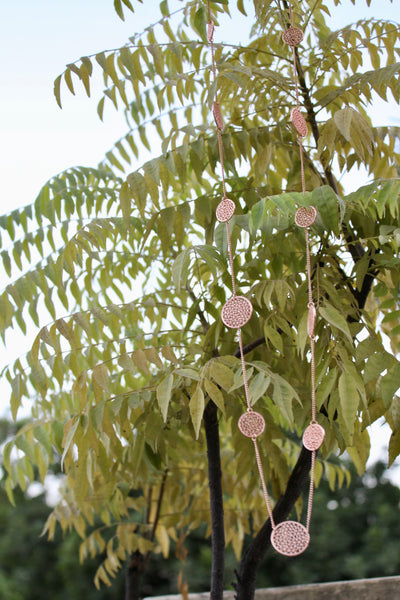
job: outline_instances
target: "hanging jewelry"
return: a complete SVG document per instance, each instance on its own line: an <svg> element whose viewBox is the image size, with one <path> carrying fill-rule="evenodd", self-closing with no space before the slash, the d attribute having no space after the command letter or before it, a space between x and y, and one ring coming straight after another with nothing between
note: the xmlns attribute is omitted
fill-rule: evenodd
<svg viewBox="0 0 400 600"><path fill-rule="evenodd" d="M311 470L307 512L306 526L296 521L286 521L276 524L274 518L270 499L265 480L257 439L265 431L265 421L262 415L252 409L250 399L247 372L244 356L241 329L250 320L253 310L252 304L248 298L236 295L236 280L233 262L233 256L229 223L235 211L235 203L226 194L222 133L224 125L216 91L212 110L216 126L222 179L222 199L216 210L216 218L226 225L230 271L232 283L232 296L222 308L221 319L227 327L237 330L247 410L239 419L238 426L242 434L252 440L259 474L266 506L272 528L271 543L277 552L286 556L295 556L300 554L308 547L310 539L309 530L312 510L316 452L323 443L325 431L316 421L315 376L315 336L316 310L312 293L311 263L309 237L309 228L315 221L318 212L313 206L298 208L295 217L296 224L305 229L308 296L308 318L307 329L311 348L311 400L312 410L311 421L303 434L303 444L311 453ZM302 191L306 192L302 140L308 133L307 123L300 110L295 47L303 40L303 32L293 25L292 9L290 5L290 26L282 35L283 41L293 49L294 79L296 95L296 105L291 112L291 121L297 133L300 152ZM207 1L208 14L207 38L210 45L211 53L213 78L216 79L216 71L214 45L213 39L215 26L211 16L209 1Z"/></svg>

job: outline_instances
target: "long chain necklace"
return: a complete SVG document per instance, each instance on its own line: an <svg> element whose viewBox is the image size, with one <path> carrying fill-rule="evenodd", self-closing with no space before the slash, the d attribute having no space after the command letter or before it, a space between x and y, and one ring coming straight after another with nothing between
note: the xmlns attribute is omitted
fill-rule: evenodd
<svg viewBox="0 0 400 600"><path fill-rule="evenodd" d="M226 224L229 263L232 283L232 297L223 305L221 319L226 327L237 330L247 410L239 419L238 426L242 434L252 440L265 503L272 527L271 543L277 552L286 556L298 556L308 547L310 539L309 533L313 500L316 452L323 443L325 432L322 426L317 423L316 416L315 375L315 337L316 309L313 299L309 234L309 228L315 221L317 214L315 206L301 207L296 211L295 220L296 225L305 229L306 270L308 291L308 315L307 330L310 341L311 367L311 420L303 435L302 443L311 453L311 468L307 510L306 525L296 521L289 520L276 524L266 483L257 439L265 431L265 420L261 414L253 410L250 400L249 387L242 340L241 329L251 319L253 308L249 299L236 293L236 279L234 269L230 229L229 223L235 212L235 202L227 197L226 191L222 133L224 126L222 115L218 102L217 92L215 92L212 109L216 127L222 178L222 199L216 208L216 217L219 222ZM291 121L297 133L300 155L302 190L304 196L306 189L304 168L303 139L308 133L307 123L300 110L296 53L295 48L303 39L303 30L293 26L292 8L289 4L290 25L283 33L282 40L292 48L296 105L291 111ZM214 82L216 78L216 69L214 45L214 23L211 16L209 0L207 0L208 12L207 38L210 45Z"/></svg>

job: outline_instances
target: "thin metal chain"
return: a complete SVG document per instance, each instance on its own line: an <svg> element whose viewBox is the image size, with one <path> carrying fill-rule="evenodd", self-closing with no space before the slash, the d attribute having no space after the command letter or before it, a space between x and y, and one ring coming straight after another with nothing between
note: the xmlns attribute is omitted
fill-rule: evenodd
<svg viewBox="0 0 400 600"><path fill-rule="evenodd" d="M220 160L222 176L223 200L226 196L225 175L222 136L222 118L218 103L217 93L215 92L213 108L214 117L216 124ZM273 516L270 498L268 492L265 479L259 450L256 438L252 438L254 446L258 470L266 506L273 530L276 527ZM248 382L247 372L244 355L241 328L238 328L238 337L242 370L245 394L247 408L247 412L253 412L251 405ZM207 38L210 45L211 53L213 78L216 79L216 71L214 45L213 39L214 29L214 23L212 19L209 1L207 1L208 15ZM228 245L228 251L232 283L233 298L236 296L236 280L234 270L232 245L228 219L226 226Z"/></svg>
<svg viewBox="0 0 400 600"><path fill-rule="evenodd" d="M238 331L238 337L242 369L244 384L245 394L248 412L253 410L251 406L249 390L246 365L245 363L242 339L241 330L240 328Z"/></svg>
<svg viewBox="0 0 400 600"><path fill-rule="evenodd" d="M275 548L283 554L287 554L287 545L282 543L278 531L282 525L277 526L274 520L270 497L267 488L257 438L262 429L251 429L254 418L261 420L263 432L265 424L263 417L253 411L251 404L241 331L241 327L249 320L241 313L228 313L225 324L230 327L237 327L240 354L247 410L247 416L251 420L241 426L239 420L239 427L243 433L252 439L255 453L256 461L266 506L273 532L271 540ZM317 426L316 419L315 351L315 329L316 311L313 299L309 229L316 216L316 210L310 206L311 216L308 214L300 216L298 224L305 228L306 250L306 265L308 296L308 334L310 339L311 361L311 397L312 413L310 427ZM300 104L297 67L295 47L303 35L300 29L300 35L297 39L288 37L285 41L292 46L293 58L293 68L296 99L296 109L292 109L291 119L298 133L297 137L299 145L302 192L306 194L306 188L303 145L302 140L307 133L307 125L299 110ZM215 92L213 103L213 114L216 126L222 178L223 199L221 205L225 202L233 204L226 194L225 174L222 135L224 125L218 102L217 92ZM228 251L233 297L228 303L234 300L251 304L247 299L236 295L236 282L233 259L233 254L229 222L234 211L226 213L226 208L222 208L220 221L226 221L226 227L228 246ZM307 538L310 525L313 501L315 473L316 449L322 443L323 437L320 441L311 440L315 447L311 451L311 469L306 522ZM209 0L207 0L208 15L207 36L211 51L211 65L214 83L217 80L214 43L213 39L215 26L212 19ZM290 27L286 34L299 33L299 30L293 27L293 13L291 4L289 4ZM301 553L309 543L303 537L302 546ZM293 522L288 522L287 525L293 528ZM275 544L273 538L276 533ZM295 527L303 527L301 524ZM321 435L319 431L317 437Z"/></svg>
<svg viewBox="0 0 400 600"><path fill-rule="evenodd" d="M295 85L296 103L298 109L300 106L299 96L298 83L298 78L296 61L296 57L295 46L292 47L293 65L294 81ZM290 24L293 28L293 13L291 4L289 4L289 10ZM301 145L301 140L300 143ZM304 188L303 191L304 193Z"/></svg>
<svg viewBox="0 0 400 600"><path fill-rule="evenodd" d="M234 296L236 296L236 285L233 260L233 255L231 239L229 224L229 221L226 222L226 227L228 246L228 252L230 267L231 276L232 284L232 291Z"/></svg>
<svg viewBox="0 0 400 600"><path fill-rule="evenodd" d="M266 485L261 459L257 442L257 440L253 438L253 441L255 452L258 469L260 476L265 501L271 524L272 529L276 529L276 526L273 515L270 499Z"/></svg>
<svg viewBox="0 0 400 600"><path fill-rule="evenodd" d="M311 424L316 423L316 401L315 368L315 337L314 333L315 325L315 315L316 311L313 299L310 249L309 232L309 227L305 227L306 251L306 267L307 275L309 322L308 334L310 338L311 362ZM308 499L306 529L309 531L311 519L314 491L315 471L316 450L312 450L311 464L310 483ZM302 192L305 196L306 189L304 159L304 155L302 139L302 135L298 132L298 138L300 158ZM299 109L300 105L298 83L298 77L295 45L292 46L294 80L296 99L296 108ZM292 5L289 3L289 10L290 26L293 27L293 14Z"/></svg>
<svg viewBox="0 0 400 600"><path fill-rule="evenodd" d="M220 110L219 108L217 91L215 91L213 109L214 117L216 121L219 152L222 179L223 197L226 198L226 192L225 175L224 162L222 138L222 132L223 126L222 121L218 122L217 116L220 116ZM208 12L208 19L207 38L210 45L211 53L213 79L216 80L216 74L215 53L213 37L214 29L214 23L211 17L211 11L209 1L207 2Z"/></svg>
<svg viewBox="0 0 400 600"><path fill-rule="evenodd" d="M311 477L309 491L307 511L307 515L306 528L309 532L311 519L313 505L314 485L315 464L316 456L316 451L314 450L311 457Z"/></svg>

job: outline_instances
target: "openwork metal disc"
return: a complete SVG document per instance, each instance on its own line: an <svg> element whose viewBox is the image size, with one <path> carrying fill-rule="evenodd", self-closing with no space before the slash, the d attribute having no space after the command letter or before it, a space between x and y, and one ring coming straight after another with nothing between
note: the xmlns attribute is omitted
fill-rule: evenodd
<svg viewBox="0 0 400 600"><path fill-rule="evenodd" d="M228 327L238 329L242 327L250 320L253 309L251 302L246 298L242 296L235 296L226 302L222 309L221 316L223 323Z"/></svg>
<svg viewBox="0 0 400 600"><path fill-rule="evenodd" d="M291 111L291 120L293 125L298 133L300 137L304 137L307 135L308 131L307 123L305 119L300 110L295 106Z"/></svg>
<svg viewBox="0 0 400 600"><path fill-rule="evenodd" d="M298 555L305 551L309 544L310 538L308 531L301 523L294 521L284 521L276 526L272 532L271 537L271 543L275 550L282 555L290 557Z"/></svg>
<svg viewBox="0 0 400 600"><path fill-rule="evenodd" d="M287 44L292 47L296 46L301 43L304 37L303 31L299 28L292 26L290 26L287 30L283 32L282 37L283 41Z"/></svg>
<svg viewBox="0 0 400 600"><path fill-rule="evenodd" d="M307 207L300 207L297 211L295 215L295 222L299 227L306 228L310 226L315 222L317 214L317 210L312 206Z"/></svg>
<svg viewBox="0 0 400 600"><path fill-rule="evenodd" d="M228 198L224 198L218 205L216 211L216 216L219 222L226 222L230 220L233 215L235 211L235 205L234 201Z"/></svg>
<svg viewBox="0 0 400 600"><path fill-rule="evenodd" d="M316 423L311 423L304 432L302 441L305 448L311 451L315 451L320 448L324 440L325 434L325 430L320 424Z"/></svg>
<svg viewBox="0 0 400 600"><path fill-rule="evenodd" d="M262 415L254 411L248 411L241 416L239 420L238 425L239 429L244 436L255 439L263 433L265 429L265 421Z"/></svg>

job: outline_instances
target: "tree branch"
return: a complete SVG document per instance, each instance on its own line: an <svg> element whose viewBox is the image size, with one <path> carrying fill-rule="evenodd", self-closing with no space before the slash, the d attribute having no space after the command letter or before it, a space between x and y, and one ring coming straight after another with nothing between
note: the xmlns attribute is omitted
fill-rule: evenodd
<svg viewBox="0 0 400 600"><path fill-rule="evenodd" d="M138 550L131 555L129 564L127 570L125 580L125 600L140 600L140 586L141 580L144 570L144 558L142 553Z"/></svg>
<svg viewBox="0 0 400 600"><path fill-rule="evenodd" d="M125 582L125 600L140 600L141 595L140 594L141 580L143 573L147 570L151 556L151 551L148 551L145 557L139 550L135 550L131 555L126 573ZM157 503L156 511L150 536L150 541L154 541L156 529L160 516L162 503L168 471L168 469L165 469L160 487ZM149 487L146 515L146 523L149 523L150 519L150 506L152 499L152 487Z"/></svg>
<svg viewBox="0 0 400 600"><path fill-rule="evenodd" d="M259 338L258 338L252 342L247 345L243 347L243 351L244 355L245 355L250 352L257 347L265 343L265 337L263 336ZM234 354L235 358L240 358L240 348L238 348Z"/></svg>
<svg viewBox="0 0 400 600"><path fill-rule="evenodd" d="M271 544L270 539L272 529L270 519L267 519L263 526L252 541L246 550L242 558L239 569L236 573L237 580L235 584L236 596L236 600L253 600L256 586L256 577L259 566ZM311 452L304 448L303 446L296 464L288 481L285 493L279 499L273 511L274 520L277 524L286 519L292 511L297 500L300 496L306 484L311 466Z"/></svg>
<svg viewBox="0 0 400 600"><path fill-rule="evenodd" d="M212 563L210 593L210 600L223 600L225 565L225 544L224 521L221 460L220 455L220 444L219 429L217 411L217 406L210 400L207 404L204 413L204 422L207 447L209 486L210 502L211 522L212 534L211 538L212 550Z"/></svg>
<svg viewBox="0 0 400 600"><path fill-rule="evenodd" d="M196 311L197 314L201 323L203 330L204 335L208 332L209 328L209 324L205 316L203 311L202 311L199 306ZM190 297L194 303L197 302L198 299L191 288L190 288L188 284L187 283L186 288L186 289Z"/></svg>

